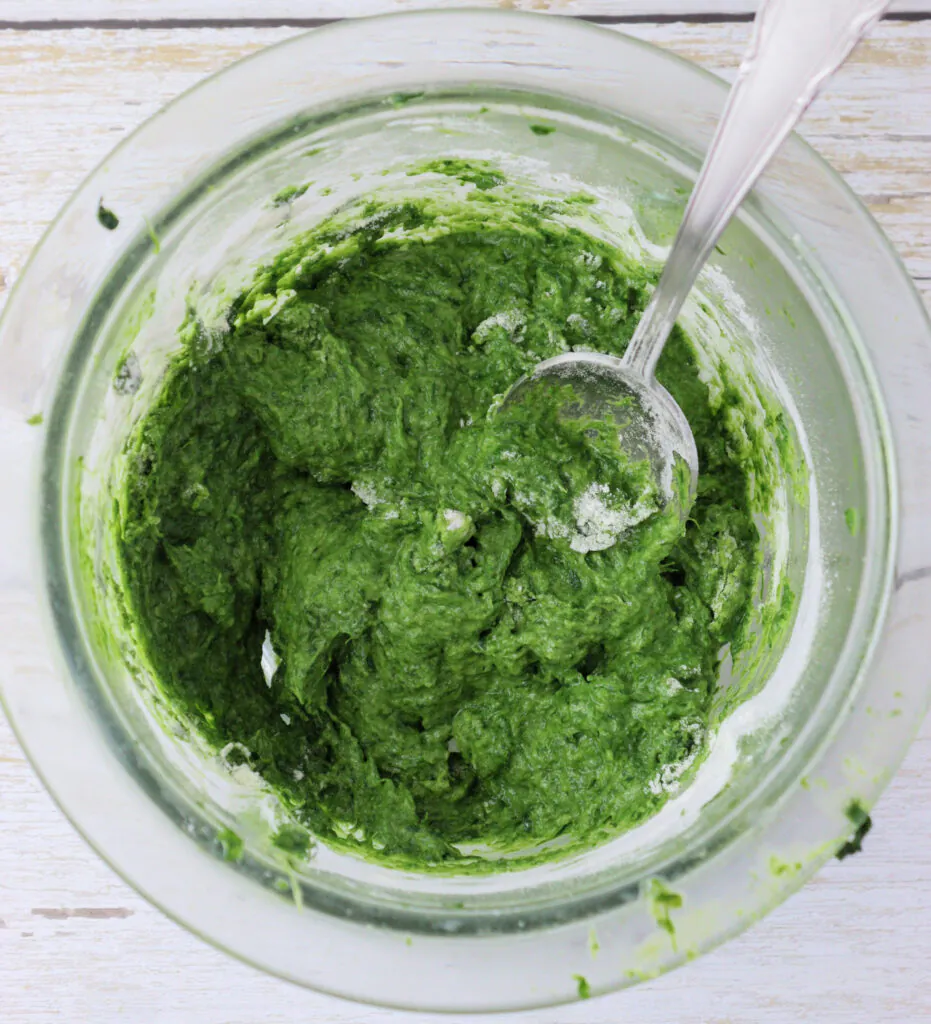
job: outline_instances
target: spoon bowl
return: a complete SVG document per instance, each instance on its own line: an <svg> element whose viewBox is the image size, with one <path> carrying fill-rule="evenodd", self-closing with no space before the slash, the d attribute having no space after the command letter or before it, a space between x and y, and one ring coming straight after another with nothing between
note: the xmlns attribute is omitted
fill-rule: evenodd
<svg viewBox="0 0 931 1024"><path fill-rule="evenodd" d="M561 416L574 419L614 420L617 425L620 448L634 461L648 460L665 504L677 501L682 518L686 517L696 494L698 473L698 455L691 429L682 411L669 393L654 379L648 380L614 356L597 352L568 352L541 362L512 386L505 397L502 407L527 400L537 388L570 387L575 397L561 407ZM676 468L681 464L687 472L680 475Z"/></svg>

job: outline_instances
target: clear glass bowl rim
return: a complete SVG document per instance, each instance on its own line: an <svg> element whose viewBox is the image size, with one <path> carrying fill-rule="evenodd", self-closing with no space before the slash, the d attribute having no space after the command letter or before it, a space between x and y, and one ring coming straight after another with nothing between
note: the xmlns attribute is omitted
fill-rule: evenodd
<svg viewBox="0 0 931 1024"><path fill-rule="evenodd" d="M436 1009L515 1009L575 998L578 989L566 970L558 983L547 983L555 957L576 946L580 933L574 925L545 931L541 948L535 949L534 936L432 937L417 941L435 947L428 957L379 952L380 939L365 943L369 957L385 961L373 985L359 985L351 972L331 968L331 980L319 981L320 970L310 976L275 962L238 933L248 917L216 915L219 900L238 898L274 927L282 908L260 899L223 865L205 865L202 852L181 835L172 848L211 891L209 896L188 906L188 895L164 877L164 870L130 852L134 843L114 841L113 830L102 826L101 818L62 777L60 765L52 767L51 734L38 720L22 687L9 676L12 660L4 656L0 692L7 713L36 770L73 824L116 871L168 914L208 940L255 965L309 986L352 998L390 1005ZM187 106L198 97L202 108L210 93L219 102L227 80L272 73L277 55L309 60L326 46L336 53L352 54L357 39L408 27L461 40L499 25L503 36L554 46L564 37L593 47L649 53L651 61L688 68L689 74L714 84L722 104L727 87L711 75L637 40L576 21L557 26L553 17L499 12L444 11L392 15L335 25L269 48L194 87L155 117L184 119ZM815 816L808 800L809 817L813 820L812 855L801 870L760 892L744 891L742 921L726 915L710 923L689 947L703 952L775 905L796 888L829 857L844 827L840 809L850 789L841 772L830 794L831 812ZM118 153L127 158L149 129L151 120L123 142L87 179L44 236L14 290L0 326L0 358L6 358L28 316L29 293L44 272L80 199L104 193L109 167ZM870 720L875 748L883 752L880 772L870 781L857 780L856 793L869 806L902 756L928 703L929 691L913 663L902 684L902 713L879 724ZM827 177L875 242L877 254L887 265L910 332L927 349L931 332L924 311L901 264L874 223L838 177L801 140L793 139L790 146ZM900 541L886 634L894 627L919 639L914 612L931 606L931 588L924 585L931 553L906 530ZM532 948L541 965L527 972L524 997L513 991L471 1001L467 991L487 975L491 958L501 955L501 939ZM870 678L861 685L846 722L840 722L830 742L833 761L862 750L862 713L878 686ZM440 985L422 996L406 997L401 982L412 988L421 983L426 962L440 963L453 952L463 958L465 942L473 943L454 984L445 994ZM56 386L60 364L48 363L38 369L19 401L27 417L34 408L45 408ZM917 432L904 424L902 411L889 406L900 465L931 468L931 459L916 454ZM597 978L592 991L605 991L636 980L637 964L620 961L608 978ZM44 583L33 559L25 585L36 614L46 616ZM643 897L624 908L609 909L601 916L625 917L625 928L638 913L653 925L647 898ZM918 485L909 469L899 481L904 515L913 517ZM358 942L355 927L326 918L315 931L323 943L348 926L347 941ZM647 973L657 973L685 960L686 953L671 948L658 954ZM105 278L115 250L101 245L93 255L99 285ZM879 367L880 384L888 395L898 367ZM35 430L27 441L36 470L43 459ZM876 670L884 655L878 650L869 661L873 680L884 680L890 672ZM734 865L726 863L734 850L718 850L718 872L732 871ZM778 847L777 829L766 827L773 834L757 838L757 844ZM152 823L139 818L137 841L151 834ZM139 798L126 788L112 796L115 804ZM797 812L806 800L801 789L791 799ZM22 541L33 553L37 543L33 532ZM38 471L31 477L30 493L37 496ZM389 966L397 975L389 984L382 978ZM899 594L906 589L911 619ZM400 35L393 36L390 46L403 45ZM61 672L60 661L49 670L51 676ZM73 331L81 317L75 314L69 329ZM902 658L892 655L886 659L898 664ZM925 370L925 394L931 394ZM580 924L588 932L588 919Z"/></svg>

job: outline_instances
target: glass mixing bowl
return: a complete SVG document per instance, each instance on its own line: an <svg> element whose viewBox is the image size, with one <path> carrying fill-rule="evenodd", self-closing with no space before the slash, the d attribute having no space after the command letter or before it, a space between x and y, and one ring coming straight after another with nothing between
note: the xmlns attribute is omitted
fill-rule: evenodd
<svg viewBox="0 0 931 1024"><path fill-rule="evenodd" d="M651 822L592 851L530 868L485 875L437 875L393 870L320 846L307 863L288 858L267 841L279 809L251 775L208 750L167 708L122 631L106 527L122 442L154 394L187 309L218 317L261 260L338 207L377 189L393 195L453 187L448 180L406 174L414 162L451 156L499 163L528 193L588 192L599 232L641 259L661 260L725 99L725 84L650 45L579 22L527 14L451 11L406 14L336 25L273 47L205 82L159 113L114 151L73 196L35 252L7 305L0 335L0 465L6 488L2 500L0 690L7 713L38 773L75 826L123 877L170 916L223 949L284 978L340 996L397 1007L467 1011L526 1008L614 990L692 959L769 911L830 858L888 782L927 706L923 642L931 594L931 483L931 331L922 306L887 240L841 180L798 138L791 139L729 229L684 316L703 352L742 361L780 397L806 454L808 494L787 498L779 524L764 524L773 563L801 597L790 640L748 685L753 695L719 723L711 754L694 781ZM97 216L101 198L119 225ZM311 182L300 196L280 192Z"/></svg>

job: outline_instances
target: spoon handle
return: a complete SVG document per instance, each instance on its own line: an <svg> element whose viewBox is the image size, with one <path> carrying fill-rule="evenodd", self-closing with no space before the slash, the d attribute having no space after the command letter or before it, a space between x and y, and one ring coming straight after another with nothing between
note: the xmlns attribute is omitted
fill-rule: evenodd
<svg viewBox="0 0 931 1024"><path fill-rule="evenodd" d="M649 380L683 304L720 235L757 178L823 85L886 8L891 0L762 0L755 19L753 39L742 63L659 282L623 358L624 366Z"/></svg>

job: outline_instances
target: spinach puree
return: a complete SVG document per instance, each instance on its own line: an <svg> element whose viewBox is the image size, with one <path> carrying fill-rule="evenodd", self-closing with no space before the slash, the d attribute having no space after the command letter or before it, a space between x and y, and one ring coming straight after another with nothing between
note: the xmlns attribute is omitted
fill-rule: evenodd
<svg viewBox="0 0 931 1024"><path fill-rule="evenodd" d="M621 354L644 307L654 275L541 207L477 191L442 213L432 200L370 206L353 225L324 224L279 255L232 304L223 331L209 331L192 318L156 399L132 437L117 522L120 568L133 630L167 697L209 740L258 772L299 822L328 843L395 865L465 869L474 863L474 844L510 852L560 839L551 854L582 848L640 823L658 810L703 756L722 657L747 645L752 592L759 586L760 538L752 514L752 438L739 426L741 395L702 383L690 339L677 327L662 357L658 376L682 407L695 432L701 468L697 499L687 521L657 511L642 467L623 461L610 430L558 418L558 394L489 415L497 397L537 362L575 345Z"/></svg>

